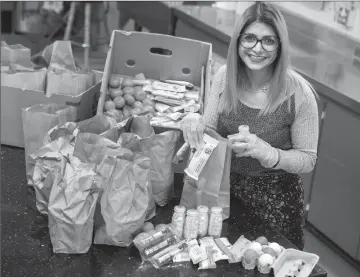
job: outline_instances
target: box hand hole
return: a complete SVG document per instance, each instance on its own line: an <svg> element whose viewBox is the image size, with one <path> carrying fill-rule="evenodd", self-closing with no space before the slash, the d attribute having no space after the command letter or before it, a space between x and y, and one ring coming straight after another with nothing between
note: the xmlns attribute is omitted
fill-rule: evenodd
<svg viewBox="0 0 360 277"><path fill-rule="evenodd" d="M135 66L135 61L131 59L130 59L126 61L126 65L129 67L131 67Z"/></svg>
<svg viewBox="0 0 360 277"><path fill-rule="evenodd" d="M172 51L167 49L165 49L158 47L152 47L154 48L150 48L150 53L158 55L166 56L170 56L172 55Z"/></svg>
<svg viewBox="0 0 360 277"><path fill-rule="evenodd" d="M182 71L183 74L186 75L190 75L191 71L189 68L183 68Z"/></svg>

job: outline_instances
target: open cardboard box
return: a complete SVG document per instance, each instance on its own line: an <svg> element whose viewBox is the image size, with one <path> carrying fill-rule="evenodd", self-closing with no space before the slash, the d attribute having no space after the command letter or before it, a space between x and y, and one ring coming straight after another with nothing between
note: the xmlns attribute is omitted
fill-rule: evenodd
<svg viewBox="0 0 360 277"><path fill-rule="evenodd" d="M200 96L203 103L210 90L211 65L212 55L212 44L190 39L152 33L130 32L115 30L112 34L109 51L108 52L102 81L101 94L98 105L98 114L102 114L110 76L114 74L133 76L137 74L143 73L147 79L162 80L168 79L189 82L200 88L201 94ZM175 172L183 172L183 168L186 163L185 161L181 164L176 166ZM180 139L177 149L185 142Z"/></svg>
<svg viewBox="0 0 360 277"><path fill-rule="evenodd" d="M102 72L94 71L96 84L81 94L75 97L54 94L50 97L46 97L45 92L42 91L23 89L5 86L1 86L1 144L4 144L19 147L24 147L23 131L22 124L22 108L32 107L33 106L39 104L53 103L69 105L77 107L77 120L84 120L93 116L93 107L99 97L101 84Z"/></svg>

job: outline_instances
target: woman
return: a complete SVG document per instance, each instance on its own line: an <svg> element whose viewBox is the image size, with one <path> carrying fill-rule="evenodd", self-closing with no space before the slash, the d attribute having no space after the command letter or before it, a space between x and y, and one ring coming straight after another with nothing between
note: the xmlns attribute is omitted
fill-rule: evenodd
<svg viewBox="0 0 360 277"><path fill-rule="evenodd" d="M212 128L224 137L228 137L232 145L233 154L231 168L231 192L240 199L264 220L277 227L281 233L300 249L304 246L303 228L304 220L304 200L303 187L299 173L306 173L313 170L317 157L318 129L318 112L316 100L316 94L310 84L289 66L289 40L285 21L279 10L271 3L257 2L246 10L235 27L228 51L227 62L215 75L203 117L197 114L189 114L183 120L181 125L185 139L193 149L201 146L205 128Z"/></svg>

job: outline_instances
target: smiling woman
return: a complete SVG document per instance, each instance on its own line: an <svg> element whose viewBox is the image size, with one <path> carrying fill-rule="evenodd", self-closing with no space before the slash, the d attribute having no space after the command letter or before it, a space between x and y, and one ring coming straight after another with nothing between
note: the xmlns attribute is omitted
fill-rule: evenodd
<svg viewBox="0 0 360 277"><path fill-rule="evenodd" d="M302 181L299 174L313 171L317 157L318 129L318 110L314 91L310 84L292 69L289 63L289 40L286 23L280 11L273 4L266 2L257 2L245 10L235 27L228 50L226 66L220 68L214 78L203 116L196 114L188 114L182 121L181 126L185 139L193 149L201 147L204 130L211 128L230 141L233 152L231 164L231 192L263 219L274 225L298 248L303 249L304 198Z"/></svg>

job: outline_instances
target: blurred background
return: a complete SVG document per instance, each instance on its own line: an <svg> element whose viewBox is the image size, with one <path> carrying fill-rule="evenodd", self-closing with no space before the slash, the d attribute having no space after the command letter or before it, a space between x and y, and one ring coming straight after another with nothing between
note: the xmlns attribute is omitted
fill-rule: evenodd
<svg viewBox="0 0 360 277"><path fill-rule="evenodd" d="M305 251L320 254L320 265L326 269L329 277L351 277L360 276L360 119L360 1L312 1L310 2L275 2L284 15L288 27L291 47L291 58L292 66L313 84L319 95L320 136L316 169L311 173L303 175L307 215L306 216L306 240ZM213 46L212 74L226 62L227 49L235 22L252 2L241 2L189 1L181 2L169 1L145 2L139 1L119 2L23 1L1 1L1 39L10 44L21 44L31 49L32 54L36 54L53 41L61 39L72 41L75 58L81 66L87 59L91 69L103 71L112 31L119 30L149 32L159 33L211 42ZM88 44L90 51L85 51Z"/></svg>

